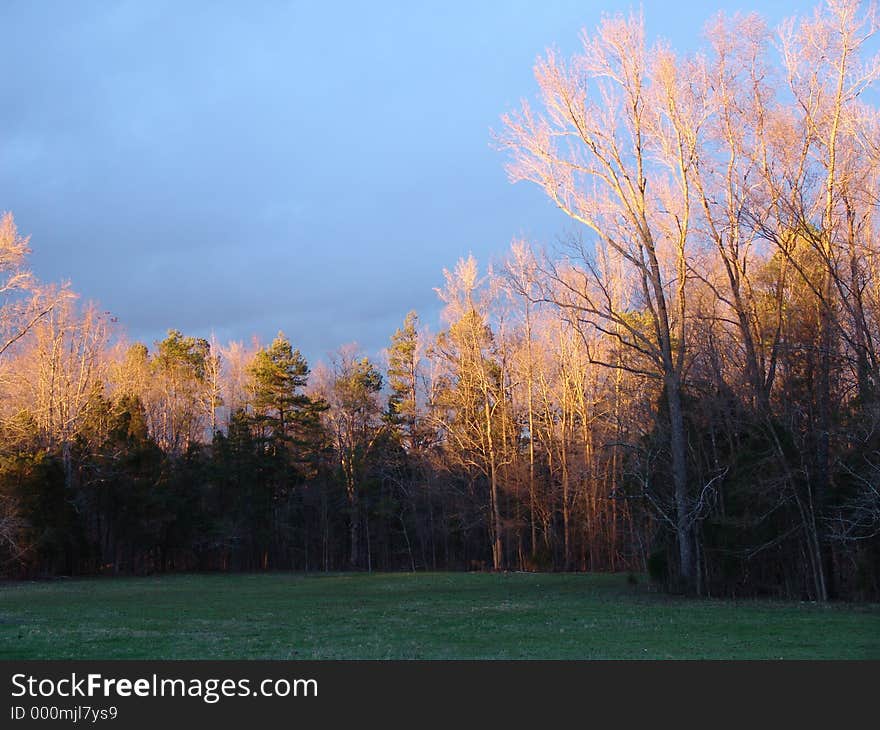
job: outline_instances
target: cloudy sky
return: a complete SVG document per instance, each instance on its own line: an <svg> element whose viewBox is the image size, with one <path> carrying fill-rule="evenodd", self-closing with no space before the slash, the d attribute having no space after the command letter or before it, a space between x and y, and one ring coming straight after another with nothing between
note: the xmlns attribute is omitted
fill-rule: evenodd
<svg viewBox="0 0 880 730"><path fill-rule="evenodd" d="M151 343L172 326L189 334L229 339L270 338L281 328L312 361L348 342L358 341L369 354L381 349L410 308L435 324L443 269L471 251L483 264L502 255L514 236L549 244L571 227L535 188L507 183L503 155L492 148L490 129L499 127L499 116L536 90L531 70L537 56L551 44L568 53L576 48L579 28L594 28L602 13L631 7L615 1L356 2L54 2L5 0L0 6L0 95L0 209L14 212L20 232L31 236L32 267L43 281L69 280L76 290L117 316L131 338ZM697 47L706 14L648 0L642 3L650 35L663 36L681 50ZM812 7L811 3L727 0L710 8L761 10L772 22Z"/></svg>

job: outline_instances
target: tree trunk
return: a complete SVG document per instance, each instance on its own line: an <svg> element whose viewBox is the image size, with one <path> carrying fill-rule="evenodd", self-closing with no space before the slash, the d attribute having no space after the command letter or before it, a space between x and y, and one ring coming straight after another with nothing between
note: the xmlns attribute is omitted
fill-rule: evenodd
<svg viewBox="0 0 880 730"><path fill-rule="evenodd" d="M671 374L666 377L666 393L670 419L670 432L671 460L676 509L676 528L679 552L679 563L681 586L684 591L690 594L696 592L696 565L694 549L694 521L691 513L692 507L688 489L686 446L686 433L681 398L680 382L676 374Z"/></svg>
<svg viewBox="0 0 880 730"><path fill-rule="evenodd" d="M349 564L351 569L357 569L359 566L359 542L360 528L359 501L356 487L350 480L347 486L350 513L349 517L350 537L350 549Z"/></svg>

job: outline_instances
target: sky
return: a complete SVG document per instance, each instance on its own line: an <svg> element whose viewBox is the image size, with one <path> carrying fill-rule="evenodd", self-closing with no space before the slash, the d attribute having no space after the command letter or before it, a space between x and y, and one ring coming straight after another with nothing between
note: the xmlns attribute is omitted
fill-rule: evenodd
<svg viewBox="0 0 880 730"><path fill-rule="evenodd" d="M312 363L353 341L375 356L412 308L435 330L441 305L434 291L459 258L473 253L483 266L502 257L515 237L550 246L573 227L535 187L507 181L504 154L493 147L491 129L501 129L500 116L535 94L533 63L551 45L568 55L577 48L579 30L594 28L603 13L628 12L631 3L548 0L389 2L162 2L158 0L53 2L4 0L0 6L0 68L0 211L12 211L21 234L31 236L31 269L44 281L64 281L119 319L130 339L152 344L171 327L195 336L268 341L281 329ZM680 52L700 46L703 23L716 11L759 10L773 26L788 15L810 13L813 3L740 0L695 6L648 0L642 3L649 38L664 37Z"/></svg>

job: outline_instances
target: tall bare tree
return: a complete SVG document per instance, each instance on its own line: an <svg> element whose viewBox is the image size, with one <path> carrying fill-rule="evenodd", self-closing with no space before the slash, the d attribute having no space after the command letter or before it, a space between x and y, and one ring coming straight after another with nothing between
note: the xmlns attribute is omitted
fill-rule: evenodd
<svg viewBox="0 0 880 730"><path fill-rule="evenodd" d="M667 411L681 579L686 590L697 590L693 503L689 481L682 393L688 341L687 300L693 231L689 170L696 160L696 137L684 133L681 117L702 112L694 108L698 101L687 84L688 66L680 64L664 46L647 47L641 16L605 18L594 35L582 34L582 50L566 63L551 50L535 67L543 111L536 113L526 101L519 112L503 116L505 129L499 139L513 159L507 168L512 180L537 183L562 211L593 234L599 257L583 243L573 247L567 267L550 264L544 268L554 285L546 294L554 303L572 311L577 326L606 333L639 356L634 369L661 382ZM626 267L626 290L622 299L617 296L600 259L614 259Z"/></svg>

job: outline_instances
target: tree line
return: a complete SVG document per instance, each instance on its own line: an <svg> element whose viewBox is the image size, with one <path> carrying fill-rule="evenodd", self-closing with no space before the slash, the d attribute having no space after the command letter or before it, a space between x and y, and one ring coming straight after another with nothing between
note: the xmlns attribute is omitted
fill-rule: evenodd
<svg viewBox="0 0 880 730"><path fill-rule="evenodd" d="M536 183L575 225L563 244L550 253L516 240L505 258L482 271L471 256L444 273L442 330L432 335L411 312L391 337L384 357L371 359L350 345L313 370L282 332L270 344L213 343L175 330L151 347L117 338L110 316L78 301L68 289L40 286L26 270L27 244L7 214L0 225L0 335L0 565L8 576L185 570L591 570L644 572L671 590L710 595L864 599L880 597L880 293L875 222L880 164L880 118L871 98L880 63L867 52L877 25L872 7L836 0L772 33L756 15L714 18L702 52L679 56L662 43L648 45L641 16L606 17L569 60L549 51L535 66L540 98L505 116L495 141L508 156L511 180Z"/></svg>

